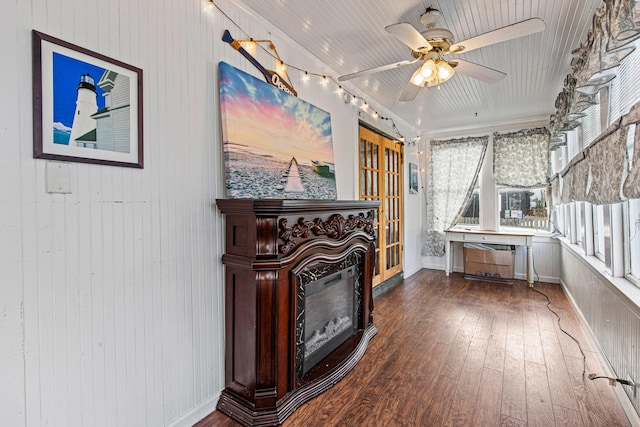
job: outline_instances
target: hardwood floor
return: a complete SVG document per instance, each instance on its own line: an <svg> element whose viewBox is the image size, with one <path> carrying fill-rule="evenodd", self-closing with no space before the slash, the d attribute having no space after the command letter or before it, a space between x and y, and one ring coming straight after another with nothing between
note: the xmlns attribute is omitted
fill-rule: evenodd
<svg viewBox="0 0 640 427"><path fill-rule="evenodd" d="M561 326L579 341L586 357L586 373L583 379L583 357L576 343L559 329L556 318L547 308L544 296L532 291L523 280L512 285L465 280L460 273L445 277L443 272L424 269L375 299L374 321L380 333L372 339L363 358L349 374L328 391L300 407L284 422L283 426L617 426L630 425L607 380L588 381L586 374L604 372L571 306L559 285L536 283L535 288L547 294L561 319ZM217 411L200 422L197 427L240 425Z"/></svg>

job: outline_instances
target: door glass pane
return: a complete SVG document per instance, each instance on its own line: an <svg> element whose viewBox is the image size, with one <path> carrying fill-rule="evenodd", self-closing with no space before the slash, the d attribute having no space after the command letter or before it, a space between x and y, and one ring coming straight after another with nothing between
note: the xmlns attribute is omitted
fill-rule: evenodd
<svg viewBox="0 0 640 427"><path fill-rule="evenodd" d="M379 176L378 172L374 171L373 172L372 182L373 184L373 193L371 193L375 196L379 196L378 186L378 182Z"/></svg>
<svg viewBox="0 0 640 427"><path fill-rule="evenodd" d="M398 194L398 175L394 174L393 177L393 181L392 194L393 196L397 196Z"/></svg>
<svg viewBox="0 0 640 427"><path fill-rule="evenodd" d="M377 169L379 168L378 163L378 147L377 145L373 145L372 148L372 154L371 158L373 159L372 165L373 169Z"/></svg>

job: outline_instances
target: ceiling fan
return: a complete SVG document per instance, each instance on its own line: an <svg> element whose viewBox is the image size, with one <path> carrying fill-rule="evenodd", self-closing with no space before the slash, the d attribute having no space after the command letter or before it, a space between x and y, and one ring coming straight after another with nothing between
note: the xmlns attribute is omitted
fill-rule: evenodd
<svg viewBox="0 0 640 427"><path fill-rule="evenodd" d="M453 35L447 28L435 28L442 12L429 6L419 20L427 29L421 32L408 23L399 23L387 26L385 30L410 48L410 53L414 60L406 60L361 71L339 77L338 80L343 81L374 73L412 64L421 61L420 67L414 72L399 98L400 101L409 101L414 99L421 88L425 86L429 87L439 85L447 81L457 72L488 83L496 83L507 75L503 72L478 64L457 58L446 60L443 55L465 53L479 48L543 31L545 27L544 21L539 18L532 18L485 33L460 42L455 43Z"/></svg>

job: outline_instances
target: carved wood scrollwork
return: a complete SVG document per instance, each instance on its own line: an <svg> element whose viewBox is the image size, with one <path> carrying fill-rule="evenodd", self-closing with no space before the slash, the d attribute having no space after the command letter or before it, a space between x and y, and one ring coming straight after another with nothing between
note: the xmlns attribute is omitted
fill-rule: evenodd
<svg viewBox="0 0 640 427"><path fill-rule="evenodd" d="M298 219L297 223L290 227L286 218L279 219L279 229L280 231L279 238L285 243L280 246L280 251L283 255L289 253L296 245L296 239L301 238L307 238L312 234L316 236L326 236L333 239L340 239L346 234L357 229L361 229L368 234L375 237L375 230L373 224L373 211L369 211L366 217L362 212L357 215L350 215L346 218L339 214L333 214L325 221L319 218L309 221L302 217Z"/></svg>

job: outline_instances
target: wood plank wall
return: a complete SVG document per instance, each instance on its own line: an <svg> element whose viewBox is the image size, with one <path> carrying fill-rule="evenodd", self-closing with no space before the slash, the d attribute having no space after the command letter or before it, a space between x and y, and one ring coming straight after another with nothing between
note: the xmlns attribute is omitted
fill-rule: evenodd
<svg viewBox="0 0 640 427"><path fill-rule="evenodd" d="M0 308L0 411L7 426L189 425L213 410L224 382L222 266L222 219L215 207L215 198L225 196L216 64L222 60L261 78L254 67L220 39L225 28L237 38L273 39L283 60L315 72L338 76L274 28L228 0L215 2L249 34L244 34L204 0L181 1L15 0L5 2L0 18L0 48L5 63L0 68L0 134L3 150L0 160L0 254L2 261ZM45 184L47 161L32 159L31 29L34 29L144 69L144 170L74 163L69 164L73 188L71 194L47 194ZM341 101L334 84L322 85L319 78L304 82L299 71L288 69L299 97L331 113L339 199L356 199L357 129L358 108ZM402 132L415 136L415 130L395 119ZM410 208L419 213L421 199L414 198ZM387 121L379 126L389 133ZM417 256L411 270L419 269ZM377 109L384 116L391 116L383 109Z"/></svg>

